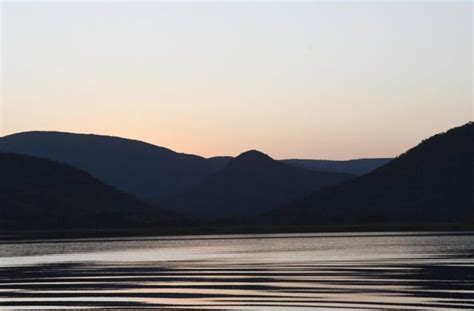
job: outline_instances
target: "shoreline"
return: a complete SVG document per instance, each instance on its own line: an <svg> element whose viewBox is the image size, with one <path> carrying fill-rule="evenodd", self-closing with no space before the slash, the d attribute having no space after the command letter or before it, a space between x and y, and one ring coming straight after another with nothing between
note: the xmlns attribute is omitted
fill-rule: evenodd
<svg viewBox="0 0 474 311"><path fill-rule="evenodd" d="M409 232L413 233L422 232L438 232L436 233L447 232L452 233L459 232L470 233L474 234L474 224L448 224L368 224L362 225L291 226L284 226L280 227L274 226L242 227L238 226L232 227L199 227L179 228L139 229L81 230L69 230L65 231L57 230L27 231L8 231L0 232L0 243L12 243L22 241L31 241L33 242L43 240L47 241L56 240L99 239L128 239L149 237L150 238L160 238L181 237L184 239L191 236L212 236L219 235L223 236L240 235L293 234L330 233L368 233Z"/></svg>

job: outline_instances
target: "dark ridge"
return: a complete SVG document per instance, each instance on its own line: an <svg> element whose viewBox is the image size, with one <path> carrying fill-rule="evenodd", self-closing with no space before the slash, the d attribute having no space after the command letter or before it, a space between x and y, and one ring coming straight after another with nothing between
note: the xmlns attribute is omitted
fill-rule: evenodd
<svg viewBox="0 0 474 311"><path fill-rule="evenodd" d="M369 159L364 159L344 160L340 161L332 160L322 160L300 159L294 159L282 160L284 163L292 165L309 169L318 170L339 172L352 174L357 175L363 175L368 173L381 166L386 164L392 160L392 158L367 158Z"/></svg>
<svg viewBox="0 0 474 311"><path fill-rule="evenodd" d="M351 178L353 175L329 172L318 172L288 165L274 160L264 153L255 150L251 150L242 154L230 161L226 167L207 178L202 182L170 200L167 206L188 216L201 220L207 221L230 217L245 217L255 215L287 203L322 187L335 184Z"/></svg>
<svg viewBox="0 0 474 311"><path fill-rule="evenodd" d="M68 164L83 170L89 173L103 182L129 193L151 204L155 204L166 198L172 196L193 185L198 183L227 164L229 159L225 157L206 159L200 156L178 153L168 149L139 141L109 136L55 132L41 132L35 131L15 134L0 138L0 151L29 155L48 159Z"/></svg>
<svg viewBox="0 0 474 311"><path fill-rule="evenodd" d="M257 167L268 166L272 166L279 164L279 163L266 154L256 150L251 150L243 153L233 159L230 160L226 167L228 169L235 169L252 167L259 166Z"/></svg>
<svg viewBox="0 0 474 311"><path fill-rule="evenodd" d="M307 224L399 223L433 223L438 222L468 224L474 224L474 126L471 122L464 125L431 137L385 165L368 174L342 184L316 192L300 201L263 216L261 220L268 223Z"/></svg>
<svg viewBox="0 0 474 311"><path fill-rule="evenodd" d="M67 165L47 160L29 156L13 154L0 153L0 218L0 230L46 230L65 229L69 230L80 229L98 230L116 228L136 228L144 226L152 226L173 225L178 223L173 215L158 208L152 208L127 194L103 183L87 173Z"/></svg>
<svg viewBox="0 0 474 311"><path fill-rule="evenodd" d="M241 160L254 161L269 160L273 160L271 157L264 153L257 150L250 150L242 153L233 160Z"/></svg>

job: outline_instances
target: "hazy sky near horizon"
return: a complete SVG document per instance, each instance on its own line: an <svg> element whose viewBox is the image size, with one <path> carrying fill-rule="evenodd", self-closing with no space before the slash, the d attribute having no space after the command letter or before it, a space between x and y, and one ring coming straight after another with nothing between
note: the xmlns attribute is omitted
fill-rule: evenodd
<svg viewBox="0 0 474 311"><path fill-rule="evenodd" d="M3 2L1 3L2 49L1 62L2 84L0 136L28 130L52 130L115 135L142 140L179 151L207 156L234 155L249 149L259 149L276 158L316 158L343 159L365 157L396 156L427 137L473 119L473 5L471 1L443 2L420 1L380 2L351 1L286 3L242 2L225 3L143 2Z"/></svg>

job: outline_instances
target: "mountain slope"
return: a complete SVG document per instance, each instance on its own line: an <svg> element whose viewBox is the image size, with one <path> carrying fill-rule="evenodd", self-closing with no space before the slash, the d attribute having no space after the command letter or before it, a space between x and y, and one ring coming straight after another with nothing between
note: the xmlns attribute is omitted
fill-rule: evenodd
<svg viewBox="0 0 474 311"><path fill-rule="evenodd" d="M322 171L329 171L345 173L356 175L362 175L366 174L387 163L393 159L390 158L373 158L369 159L358 159L341 161L325 160L297 159L282 160L284 163L308 169L312 169Z"/></svg>
<svg viewBox="0 0 474 311"><path fill-rule="evenodd" d="M186 188L199 182L225 165L229 159L225 157L207 159L197 156L177 153L168 149L137 141L115 137L55 132L26 132L0 138L0 151L30 155L66 163L83 170L104 182L150 203L156 203L165 198L172 196Z"/></svg>
<svg viewBox="0 0 474 311"><path fill-rule="evenodd" d="M264 216L265 222L293 224L364 223L408 223L451 222L474 223L474 126L472 122L463 126L452 129L445 133L433 136L387 164L366 175L333 187L319 191L301 201Z"/></svg>
<svg viewBox="0 0 474 311"><path fill-rule="evenodd" d="M156 208L151 208L130 196L102 183L85 172L66 165L43 159L21 155L0 153L0 226L0 230L15 229L46 229L113 228L124 228L148 225L168 225L176 223L174 217L166 212Z"/></svg>
<svg viewBox="0 0 474 311"><path fill-rule="evenodd" d="M187 216L204 219L213 219L236 216L246 216L258 214L289 202L321 187L337 183L352 177L351 175L327 172L317 172L287 165L272 159L268 156L258 151L248 151L230 161L226 167L209 177L205 181L180 195L169 202L169 206L174 210L182 213Z"/></svg>

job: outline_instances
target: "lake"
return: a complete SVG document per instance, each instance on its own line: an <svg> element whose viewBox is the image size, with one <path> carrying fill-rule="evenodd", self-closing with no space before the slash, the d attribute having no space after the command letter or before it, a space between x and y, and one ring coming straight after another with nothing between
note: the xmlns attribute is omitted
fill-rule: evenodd
<svg viewBox="0 0 474 311"><path fill-rule="evenodd" d="M474 233L450 232L425 233L405 232L378 233L339 233L197 236L106 239L19 241L0 241L0 308L41 309L105 307L124 308L156 308L240 310L340 310L347 309L370 310L433 310L474 309Z"/></svg>

